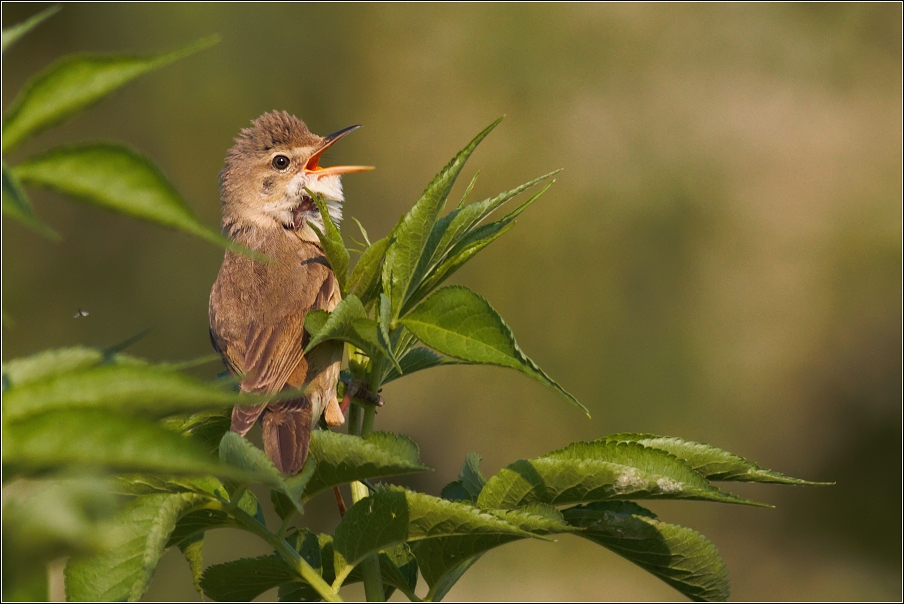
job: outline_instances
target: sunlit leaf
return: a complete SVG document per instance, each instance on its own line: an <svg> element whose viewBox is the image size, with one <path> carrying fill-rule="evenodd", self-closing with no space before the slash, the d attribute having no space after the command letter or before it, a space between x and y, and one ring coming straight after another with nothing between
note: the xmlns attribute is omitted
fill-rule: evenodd
<svg viewBox="0 0 904 604"><path fill-rule="evenodd" d="M653 513L631 502L600 502L564 510L562 514L570 524L583 529L578 535L603 546L650 572L695 601L726 601L729 595L729 582L728 571L715 546L703 536L693 530L659 521Z"/></svg>
<svg viewBox="0 0 904 604"><path fill-rule="evenodd" d="M330 431L313 431L309 455L316 463L316 470L307 485L304 496L306 501L316 494L332 487L358 480L364 480L411 473L430 471L420 462L418 446L410 439L402 435L383 432L373 432L363 438Z"/></svg>
<svg viewBox="0 0 904 604"><path fill-rule="evenodd" d="M290 500L299 512L303 512L301 497L306 485L314 470L310 470L291 477L283 476L264 451L256 447L246 439L233 432L226 432L222 438L219 449L220 459L234 467L240 468L257 477L257 481L281 492Z"/></svg>
<svg viewBox="0 0 904 604"><path fill-rule="evenodd" d="M111 143L88 143L74 146L56 148L30 158L13 168L15 175L24 183L51 188L93 205L189 233L219 245L242 251L218 233L201 224L173 186L153 163L137 151Z"/></svg>
<svg viewBox="0 0 904 604"><path fill-rule="evenodd" d="M98 555L73 557L66 566L65 577L67 599L71 601L138 601L145 592L158 562L164 553L171 534L179 518L194 507L204 504L207 499L203 496L191 494L159 494L136 498L117 516L115 536L110 541L108 550Z"/></svg>
<svg viewBox="0 0 904 604"><path fill-rule="evenodd" d="M479 144L502 119L501 117L479 134L442 169L428 186L421 197L407 214L405 214L393 230L393 240L386 254L382 275L383 290L391 299L394 319L398 318L407 299L415 290L419 284L413 280L434 224L456 179L467 160Z"/></svg>
<svg viewBox="0 0 904 604"><path fill-rule="evenodd" d="M123 471L204 474L217 473L230 475L230 469L218 463L198 444L148 421L100 410L61 410L44 413L15 422L3 421L3 463L5 471L33 473L60 468L106 467Z"/></svg>
<svg viewBox="0 0 904 604"><path fill-rule="evenodd" d="M203 548L204 538L204 534L199 534L182 541L177 544L188 564L192 575L194 586L199 595L203 597L204 593L201 584L201 578L204 570L203 563L203 556L202 552Z"/></svg>
<svg viewBox="0 0 904 604"><path fill-rule="evenodd" d="M48 411L79 408L107 409L121 413L139 413L156 416L163 416L177 412L199 410L207 408L220 408L249 402L246 397L215 384L202 382L189 376L148 365L99 365L83 369L75 369L18 386L11 378L12 387L4 395L3 416L6 420L13 420ZM91 356L87 352L81 359L75 351L69 355L59 355L74 366L78 362L88 363Z"/></svg>
<svg viewBox="0 0 904 604"><path fill-rule="evenodd" d="M532 460L522 460L510 465L488 480L478 499L479 507L510 509L532 503L557 505L615 499L695 499L754 505L764 505L720 491L684 462L665 452L629 443L576 443L566 448Z"/></svg>
<svg viewBox="0 0 904 604"><path fill-rule="evenodd" d="M385 338L381 336L379 324L375 320L368 318L363 305L354 295L349 295L341 300L334 310L328 314L324 311L312 311L307 314L305 320L305 328L312 336L306 347L306 353L324 341L335 340L347 342L361 349L372 358L383 357L398 365L391 350L386 346Z"/></svg>
<svg viewBox="0 0 904 604"><path fill-rule="evenodd" d="M60 5L54 5L20 23L2 31L2 52L5 53L5 51L22 37L42 22L59 11Z"/></svg>
<svg viewBox="0 0 904 604"><path fill-rule="evenodd" d="M643 446L668 452L689 464L692 468L710 480L717 481L734 481L772 483L806 486L827 486L833 484L829 482L813 482L794 478L763 468L741 457L712 446L674 437L659 436L651 434L619 433L602 438L597 442L624 442L637 443Z"/></svg>
<svg viewBox="0 0 904 604"><path fill-rule="evenodd" d="M444 354L474 363L498 365L515 369L531 377L562 395L567 401L589 414L586 408L560 386L520 350L511 331L496 311L485 299L463 286L447 286L433 293L400 322L426 344Z"/></svg>
<svg viewBox="0 0 904 604"><path fill-rule="evenodd" d="M4 155L24 140L38 133L64 121L97 103L118 88L141 75L211 46L218 41L218 37L212 36L177 51L150 57L140 57L124 55L75 55L62 58L29 81L11 104L4 115L2 148Z"/></svg>

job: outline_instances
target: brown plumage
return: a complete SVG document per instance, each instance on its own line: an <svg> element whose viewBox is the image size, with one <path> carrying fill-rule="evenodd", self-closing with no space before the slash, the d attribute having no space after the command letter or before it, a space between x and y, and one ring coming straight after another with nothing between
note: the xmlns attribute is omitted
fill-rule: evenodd
<svg viewBox="0 0 904 604"><path fill-rule="evenodd" d="M224 233L236 242L268 256L270 263L227 251L211 293L209 312L211 341L230 371L240 376L242 392L273 395L285 389L301 389L301 396L287 401L238 406L233 409L231 430L244 436L258 419L262 421L264 448L279 470L290 475L298 472L306 460L311 430L323 412L329 425L345 423L336 394L343 344L328 341L303 354L309 338L304 329L305 316L312 309L332 310L340 302L340 289L309 221L322 227L320 215L304 188L323 195L336 222L341 218L342 192L339 175L370 168L352 166L321 168L318 164L321 153L351 128L323 138L310 132L302 121L284 112L270 112L252 122L252 127L243 130L228 153L220 179Z"/></svg>

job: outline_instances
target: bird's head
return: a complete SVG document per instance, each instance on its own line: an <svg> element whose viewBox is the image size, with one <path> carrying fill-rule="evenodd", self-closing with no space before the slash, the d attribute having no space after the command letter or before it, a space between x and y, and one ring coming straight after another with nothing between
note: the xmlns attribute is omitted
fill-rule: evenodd
<svg viewBox="0 0 904 604"><path fill-rule="evenodd" d="M324 153L333 143L360 126L352 126L324 137L311 133L301 120L284 112L274 112L263 115L252 122L252 127L244 129L227 154L225 164L220 176L221 198L223 202L224 224L239 226L250 223L259 227L298 230L304 228L307 222L312 222L322 230L324 226L319 211L306 190L323 196L333 220L338 223L342 216L343 193L340 178L342 174L374 169L366 166L348 166L320 167L319 162Z"/></svg>

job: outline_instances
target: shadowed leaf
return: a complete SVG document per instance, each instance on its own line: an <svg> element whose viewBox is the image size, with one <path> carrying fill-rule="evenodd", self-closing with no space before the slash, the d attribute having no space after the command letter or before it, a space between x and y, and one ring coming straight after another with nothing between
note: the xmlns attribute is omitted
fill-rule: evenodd
<svg viewBox="0 0 904 604"><path fill-rule="evenodd" d="M58 239L59 235L40 220L34 212L30 200L13 172L3 162L2 167L2 214L12 217L40 234L52 239Z"/></svg>

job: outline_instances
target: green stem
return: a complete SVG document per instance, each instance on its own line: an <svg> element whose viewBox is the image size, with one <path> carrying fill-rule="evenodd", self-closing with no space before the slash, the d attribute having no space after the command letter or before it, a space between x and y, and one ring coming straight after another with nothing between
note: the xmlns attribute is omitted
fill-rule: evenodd
<svg viewBox="0 0 904 604"><path fill-rule="evenodd" d="M385 595L380 568L379 554L373 554L361 562L366 598L369 602L385 602ZM373 359L370 366L369 387L372 392L377 392L381 386L382 368L382 359ZM364 408L363 419L360 431L361 437L366 436L372 432L376 411L375 406L369 405ZM360 482L355 482L351 485L354 502L368 496L369 492L366 486Z"/></svg>
<svg viewBox="0 0 904 604"><path fill-rule="evenodd" d="M269 543L286 562L327 601L334 602L339 602L343 601L336 590L331 587L313 567L282 539L275 535L251 516L239 509L235 509L230 511L236 521L245 529L257 535Z"/></svg>

